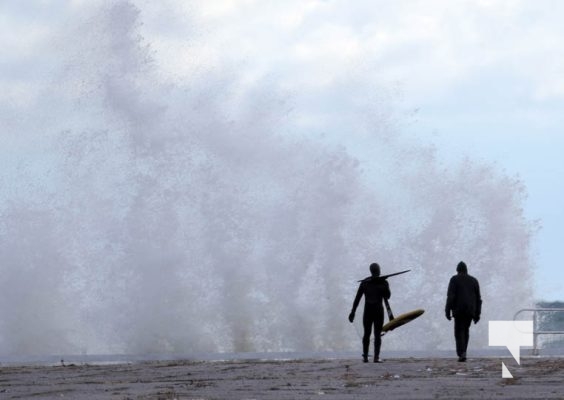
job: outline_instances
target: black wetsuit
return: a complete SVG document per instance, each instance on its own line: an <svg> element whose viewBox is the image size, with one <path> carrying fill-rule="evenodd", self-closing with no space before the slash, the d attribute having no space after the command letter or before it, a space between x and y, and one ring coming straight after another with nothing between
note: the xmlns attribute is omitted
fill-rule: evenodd
<svg viewBox="0 0 564 400"><path fill-rule="evenodd" d="M454 326L454 332L456 344L457 356L465 359L469 340L469 330L472 320L477 321L480 319L482 302L478 280L464 272L460 272L451 278L448 288L445 310L447 317L452 313L455 321Z"/></svg>
<svg viewBox="0 0 564 400"><path fill-rule="evenodd" d="M368 277L360 283L353 305L352 311L355 312L363 295L365 296L365 304L363 318L364 333L362 341L363 345L363 356L366 360L368 353L370 338L372 331L372 327L374 327L374 359L378 361L381 344L381 334L384 318L383 299L389 299L391 295L388 282L384 279Z"/></svg>

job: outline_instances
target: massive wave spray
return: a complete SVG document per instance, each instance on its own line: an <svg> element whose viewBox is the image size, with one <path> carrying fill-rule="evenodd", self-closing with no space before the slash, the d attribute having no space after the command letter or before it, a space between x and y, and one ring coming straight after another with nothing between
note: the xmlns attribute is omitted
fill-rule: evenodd
<svg viewBox="0 0 564 400"><path fill-rule="evenodd" d="M360 340L346 318L356 289L356 280L367 275L369 262L379 261L385 274L412 267L411 274L391 280L393 309L397 313L421 307L428 311L422 318L386 337L385 349L432 349L450 347L452 332L442 313L447 282L461 258L481 281L484 299L484 320L510 318L515 310L531 300L530 225L520 209L525 191L519 181L468 158L449 170L439 163L432 148L403 138L387 121L368 117L347 129L365 130L371 157L359 156L331 139L312 138L305 134L288 134L295 124L283 100L265 83L243 93L236 84L236 72L198 71L199 78L186 82L165 77L151 57L150 38L140 37L139 11L128 2L118 2L95 13L58 39L47 74L34 76L32 95L24 102L2 101L0 112L3 137L0 206L0 354L137 353L244 351L307 351L358 349ZM476 333L475 344L486 345L484 324Z"/></svg>

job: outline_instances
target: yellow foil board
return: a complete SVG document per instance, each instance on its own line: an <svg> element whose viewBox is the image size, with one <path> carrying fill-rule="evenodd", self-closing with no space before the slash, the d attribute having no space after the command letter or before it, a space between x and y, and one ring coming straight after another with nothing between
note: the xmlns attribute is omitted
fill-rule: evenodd
<svg viewBox="0 0 564 400"><path fill-rule="evenodd" d="M424 309L419 309L399 315L395 318L382 326L382 332L388 332L413 320L420 316L424 313Z"/></svg>

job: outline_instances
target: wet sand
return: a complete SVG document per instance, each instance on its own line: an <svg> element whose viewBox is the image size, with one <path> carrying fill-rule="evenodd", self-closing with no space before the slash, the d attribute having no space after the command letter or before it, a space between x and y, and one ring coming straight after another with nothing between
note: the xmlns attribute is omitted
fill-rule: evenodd
<svg viewBox="0 0 564 400"><path fill-rule="evenodd" d="M230 361L157 361L106 365L0 366L0 399L215 399L372 399L376 398L397 399L564 399L564 358L522 358L520 367L512 358L486 358L470 359L465 363L458 363L455 359L435 358L399 358L387 360L382 364L363 363L355 359L313 359L278 361L236 360ZM514 379L501 379L501 361L503 360L513 375Z"/></svg>

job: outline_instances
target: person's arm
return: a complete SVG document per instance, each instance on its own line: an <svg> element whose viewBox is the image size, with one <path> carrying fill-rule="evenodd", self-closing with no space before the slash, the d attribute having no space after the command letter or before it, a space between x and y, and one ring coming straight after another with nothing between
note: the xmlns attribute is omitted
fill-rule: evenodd
<svg viewBox="0 0 564 400"><path fill-rule="evenodd" d="M453 278L451 278L448 288L447 293L447 298L445 308L445 315L448 320L451 320L451 311L452 311L455 300L455 286Z"/></svg>
<svg viewBox="0 0 564 400"><path fill-rule="evenodd" d="M474 317L474 323L477 323L480 319L481 315L482 301L480 291L479 283L476 279L475 291L476 297L476 306L475 304L476 313Z"/></svg>
<svg viewBox="0 0 564 400"><path fill-rule="evenodd" d="M352 309L350 314L349 314L348 320L352 323L354 319L356 310L359 304L361 298L364 293L364 288L363 283L361 283L358 288L357 293L354 300Z"/></svg>

